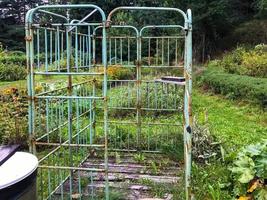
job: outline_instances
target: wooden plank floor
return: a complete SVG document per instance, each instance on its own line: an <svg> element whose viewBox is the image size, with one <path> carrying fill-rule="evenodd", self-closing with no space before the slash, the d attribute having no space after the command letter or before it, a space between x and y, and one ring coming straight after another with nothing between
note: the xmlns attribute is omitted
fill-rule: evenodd
<svg viewBox="0 0 267 200"><path fill-rule="evenodd" d="M119 158L111 157L108 164L109 168L109 172L108 176L110 189L111 193L120 193L121 195L120 199L130 200L153 199L159 199L153 194L152 189L155 191L157 185L165 185L166 187L175 185L179 182L181 173L181 168L178 162L170 160L160 154L144 154L143 159L139 160L136 158L136 154L126 153L120 153ZM74 173L73 188L73 199L98 199L103 199L99 196L103 196L105 187L105 174L102 172L96 172L80 171ZM89 158L83 163L82 167L104 169L104 161L97 157L95 158ZM69 179L64 184L64 191L65 195L69 195ZM170 193L166 192L161 199L169 200L173 199ZM82 194L78 193L79 181L82 185ZM61 194L60 189L54 194L59 197Z"/></svg>

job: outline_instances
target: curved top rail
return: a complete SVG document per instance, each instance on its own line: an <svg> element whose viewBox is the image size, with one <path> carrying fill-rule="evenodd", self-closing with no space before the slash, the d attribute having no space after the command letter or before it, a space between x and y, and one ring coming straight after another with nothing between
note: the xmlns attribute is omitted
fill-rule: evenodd
<svg viewBox="0 0 267 200"><path fill-rule="evenodd" d="M26 21L25 19L26 24L28 23L32 23L33 21L33 14L38 11L41 10L43 10L40 12L44 12L43 8L44 9L55 8L63 9L78 8L92 8L96 9L100 12L102 19L103 22L106 21L106 16L103 10L99 7L93 4L77 4L73 5L47 5L39 6L28 11L26 15ZM52 14L49 11L45 11L45 12L49 12L48 14ZM64 18L65 18L65 16L61 16ZM59 16L58 13L57 16Z"/></svg>
<svg viewBox="0 0 267 200"><path fill-rule="evenodd" d="M142 37L142 33L144 32L144 30L151 28L179 28L183 30L184 30L184 27L180 25L150 25L142 27L141 31L140 29L140 34Z"/></svg>
<svg viewBox="0 0 267 200"><path fill-rule="evenodd" d="M110 27L113 28L128 28L133 29L136 33L137 37L139 34L139 32L137 28L133 26L129 25L114 25ZM103 27L104 26L97 26L93 31L93 35L95 35L97 30Z"/></svg>
<svg viewBox="0 0 267 200"><path fill-rule="evenodd" d="M185 23L185 27L183 28L187 29L188 27L187 28L188 17L185 12L180 9L176 8L166 7L137 7L121 6L123 7L118 7L112 10L109 14L107 18L108 26L110 25L112 16L114 13L120 10L145 10L162 11L174 11L179 13L183 16Z"/></svg>
<svg viewBox="0 0 267 200"><path fill-rule="evenodd" d="M49 14L57 17L65 19L67 21L68 20L67 17L66 17L63 15L62 15L55 13L44 10L39 9L39 12L46 13L44 14Z"/></svg>

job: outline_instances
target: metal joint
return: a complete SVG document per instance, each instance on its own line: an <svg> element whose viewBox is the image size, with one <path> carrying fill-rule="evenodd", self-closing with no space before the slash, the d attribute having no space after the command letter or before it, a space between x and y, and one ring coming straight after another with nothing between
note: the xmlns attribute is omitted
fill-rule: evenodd
<svg viewBox="0 0 267 200"><path fill-rule="evenodd" d="M105 26L106 24L106 28L110 28L112 23L112 21L111 20L107 20Z"/></svg>
<svg viewBox="0 0 267 200"><path fill-rule="evenodd" d="M25 36L25 41L32 41L32 36Z"/></svg>
<svg viewBox="0 0 267 200"><path fill-rule="evenodd" d="M186 129L189 134L193 133L192 132L192 130L190 126L187 126Z"/></svg>

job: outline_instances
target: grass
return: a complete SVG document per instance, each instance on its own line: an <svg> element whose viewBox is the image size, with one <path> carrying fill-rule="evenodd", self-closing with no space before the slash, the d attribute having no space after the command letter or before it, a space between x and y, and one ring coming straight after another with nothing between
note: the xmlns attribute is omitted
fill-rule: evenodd
<svg viewBox="0 0 267 200"><path fill-rule="evenodd" d="M201 124L208 124L211 133L216 139L216 141L220 141L228 152L235 152L244 146L252 143L256 143L263 138L267 138L267 114L258 106L257 106L239 101L229 100L221 96L206 92L198 88L194 88L193 95L193 113ZM203 200L207 199L222 200L230 199L231 193L231 188L228 187L230 176L226 163L218 162L211 162L210 165L193 165L193 182L195 198ZM13 87L26 88L26 80L21 81L9 82L0 82L0 91L8 87ZM155 196L162 197L164 191L166 191L166 186L155 186L153 192ZM177 197L183 194L184 185L180 184L177 187L169 188ZM40 77L37 81L52 81L59 80L61 77ZM164 121L169 122L177 119L169 115L166 120L164 117L162 119L157 116L157 121ZM150 118L146 118L144 119L151 120ZM115 200L117 194L115 192Z"/></svg>
<svg viewBox="0 0 267 200"><path fill-rule="evenodd" d="M233 199L231 175L228 169L228 166L231 162L234 155L243 147L249 144L256 143L262 139L267 137L266 133L267 131L267 117L266 112L263 111L260 106L232 100L229 100L222 96L212 94L197 88L194 88L193 99L193 113L200 123L208 125L211 134L215 137L216 141L220 141L228 154L226 155L229 159L224 162L220 161L212 161L208 164L202 164L194 163L192 169L192 182L195 199L208 200L226 200Z"/></svg>
<svg viewBox="0 0 267 200"><path fill-rule="evenodd" d="M195 88L193 95L193 112L198 118L200 122L205 123L206 119L211 132L219 141L223 142L224 146L225 147L236 150L242 147L251 143L255 143L263 138L267 138L266 131L267 133L267 117L266 113L259 107L254 105L236 101L226 99L222 96L214 95L211 93L206 93L199 89Z"/></svg>
<svg viewBox="0 0 267 200"><path fill-rule="evenodd" d="M42 75L40 76L36 76L35 79L35 83L37 84L42 82L44 83L61 82L67 82L67 77L63 75L52 76L48 76ZM27 87L27 81L25 80L19 80L17 81L0 81L0 92L4 90L5 89L13 87L19 89L26 89ZM77 77L73 77L73 83L81 82L86 80L86 77L82 77L78 79Z"/></svg>

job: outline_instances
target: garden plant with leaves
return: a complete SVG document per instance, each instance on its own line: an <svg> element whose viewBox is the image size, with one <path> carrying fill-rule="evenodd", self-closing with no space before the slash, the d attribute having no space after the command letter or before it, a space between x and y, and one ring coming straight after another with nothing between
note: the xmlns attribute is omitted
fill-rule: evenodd
<svg viewBox="0 0 267 200"><path fill-rule="evenodd" d="M229 169L232 173L234 181L234 194L240 199L247 199L266 200L267 198L267 144L267 140L264 140L263 142L248 146L241 151L237 156L233 163L233 166Z"/></svg>

